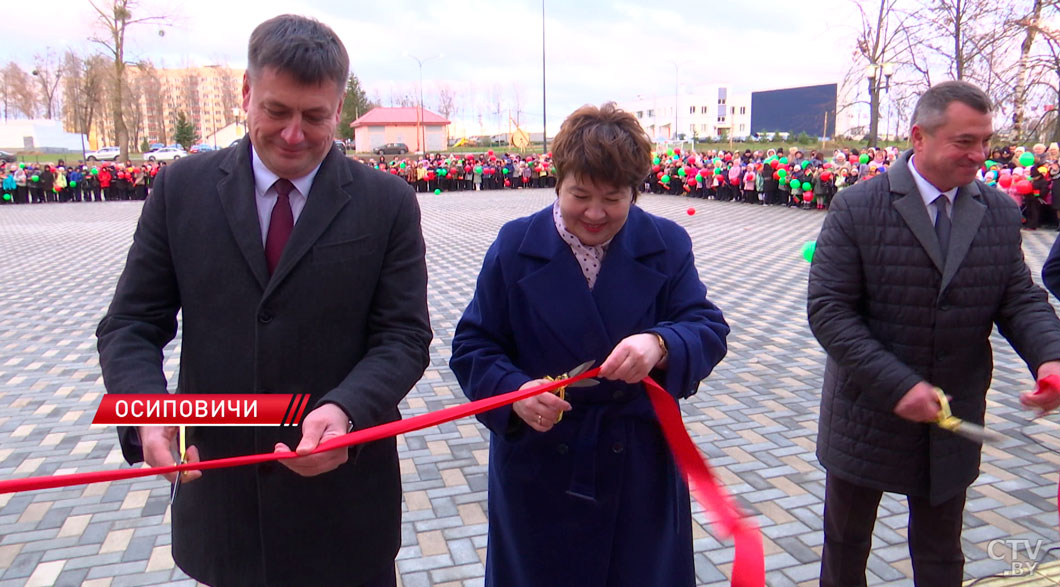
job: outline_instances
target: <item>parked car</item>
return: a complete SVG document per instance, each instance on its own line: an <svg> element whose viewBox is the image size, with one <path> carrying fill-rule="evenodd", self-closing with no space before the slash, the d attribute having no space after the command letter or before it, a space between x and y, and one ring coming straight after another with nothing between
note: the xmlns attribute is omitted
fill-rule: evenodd
<svg viewBox="0 0 1060 587"><path fill-rule="evenodd" d="M86 161L117 161L120 155L120 148L116 146L109 146L99 149L99 150L86 153Z"/></svg>
<svg viewBox="0 0 1060 587"><path fill-rule="evenodd" d="M400 155L403 154L407 154L409 150L405 143L387 143L375 148L374 151L377 155L396 154Z"/></svg>
<svg viewBox="0 0 1060 587"><path fill-rule="evenodd" d="M0 162L7 163L13 163L17 162L17 155L4 151L0 151Z"/></svg>
<svg viewBox="0 0 1060 587"><path fill-rule="evenodd" d="M148 150L144 152L147 153L151 153L156 151L166 146L162 143L150 143Z"/></svg>
<svg viewBox="0 0 1060 587"><path fill-rule="evenodd" d="M172 161L188 155L186 151L178 147L164 147L148 155L147 159L150 161Z"/></svg>
<svg viewBox="0 0 1060 587"><path fill-rule="evenodd" d="M347 153L347 149L344 141L340 139L336 139L335 138L334 143L345 155Z"/></svg>
<svg viewBox="0 0 1060 587"><path fill-rule="evenodd" d="M200 143L192 146L188 151L188 153L196 153L207 152L215 150L213 146L209 144L204 143Z"/></svg>

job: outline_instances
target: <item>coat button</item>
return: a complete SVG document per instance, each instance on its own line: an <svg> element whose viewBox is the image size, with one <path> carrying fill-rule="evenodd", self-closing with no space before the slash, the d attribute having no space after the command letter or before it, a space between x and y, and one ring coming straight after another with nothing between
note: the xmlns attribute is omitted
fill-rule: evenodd
<svg viewBox="0 0 1060 587"><path fill-rule="evenodd" d="M556 452L561 455L565 455L568 453L569 449L568 445L563 443L556 445Z"/></svg>
<svg viewBox="0 0 1060 587"><path fill-rule="evenodd" d="M267 324L273 320L273 316L270 312L266 311L262 311L258 317L259 322L263 324Z"/></svg>
<svg viewBox="0 0 1060 587"><path fill-rule="evenodd" d="M946 352L940 351L936 353L936 360L941 361L943 361L947 356Z"/></svg>
<svg viewBox="0 0 1060 587"><path fill-rule="evenodd" d="M943 303L938 306L939 310L943 311L947 311L951 309L951 306L947 303Z"/></svg>
<svg viewBox="0 0 1060 587"><path fill-rule="evenodd" d="M612 448L612 452L615 454L619 454L623 452L624 451L624 447L622 443L621 442L617 442L613 444Z"/></svg>
<svg viewBox="0 0 1060 587"><path fill-rule="evenodd" d="M618 390L613 393L613 399L617 401L624 399L626 393L622 390Z"/></svg>

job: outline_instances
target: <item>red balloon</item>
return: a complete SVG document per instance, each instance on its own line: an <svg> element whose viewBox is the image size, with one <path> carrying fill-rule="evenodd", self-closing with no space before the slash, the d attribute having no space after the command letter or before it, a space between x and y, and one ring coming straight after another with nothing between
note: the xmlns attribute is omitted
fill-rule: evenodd
<svg viewBox="0 0 1060 587"><path fill-rule="evenodd" d="M804 202L812 202L814 197L812 193L810 192L806 192L803 194L803 198Z"/></svg>
<svg viewBox="0 0 1060 587"><path fill-rule="evenodd" d="M657 179L661 179L663 177L664 173L660 171L656 175Z"/></svg>
<svg viewBox="0 0 1060 587"><path fill-rule="evenodd" d="M1018 194L1023 195L1027 195L1032 193L1033 189L1033 185L1029 180L1024 179L1016 182L1016 190Z"/></svg>
<svg viewBox="0 0 1060 587"><path fill-rule="evenodd" d="M510 187L511 185L511 184L510 180L506 179L504 181L504 186L506 187Z"/></svg>
<svg viewBox="0 0 1060 587"><path fill-rule="evenodd" d="M681 149L679 148L675 148L674 150L674 154L676 155L680 155L681 153Z"/></svg>
<svg viewBox="0 0 1060 587"><path fill-rule="evenodd" d="M529 182L529 178L527 177L523 177L522 180L523 183L527 183Z"/></svg>
<svg viewBox="0 0 1060 587"><path fill-rule="evenodd" d="M464 166L464 170L467 174L468 173L472 172L473 168L469 165Z"/></svg>
<svg viewBox="0 0 1060 587"><path fill-rule="evenodd" d="M823 172L819 178L823 181L830 181L832 178L832 174L829 172Z"/></svg>
<svg viewBox="0 0 1060 587"><path fill-rule="evenodd" d="M657 173L660 172L662 170L661 165L654 165L652 169L654 173L655 172Z"/></svg>
<svg viewBox="0 0 1060 587"><path fill-rule="evenodd" d="M694 177L690 177L687 181L687 185L694 187L697 185L697 181Z"/></svg>
<svg viewBox="0 0 1060 587"><path fill-rule="evenodd" d="M686 166L685 169L686 175L691 176L695 174L695 168L690 166Z"/></svg>
<svg viewBox="0 0 1060 587"><path fill-rule="evenodd" d="M999 185L1003 188L1009 188L1012 182L1012 175L1002 175L998 181Z"/></svg>
<svg viewBox="0 0 1060 587"><path fill-rule="evenodd" d="M490 158L493 158L494 156L494 152L493 150L489 150L488 149L487 154Z"/></svg>
<svg viewBox="0 0 1060 587"><path fill-rule="evenodd" d="M687 214L691 216L692 215L694 215L696 211L695 210L694 208L688 208L687 210Z"/></svg>
<svg viewBox="0 0 1060 587"><path fill-rule="evenodd" d="M771 167L775 170L780 166L780 164L778 160L775 159L770 162Z"/></svg>
<svg viewBox="0 0 1060 587"><path fill-rule="evenodd" d="M433 180L435 179L437 175L435 171L431 170L426 173L426 178L429 180Z"/></svg>

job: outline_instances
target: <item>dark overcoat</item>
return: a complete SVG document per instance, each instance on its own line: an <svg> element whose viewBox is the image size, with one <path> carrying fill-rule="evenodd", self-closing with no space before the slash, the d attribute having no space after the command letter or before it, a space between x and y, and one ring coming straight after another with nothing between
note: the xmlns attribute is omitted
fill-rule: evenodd
<svg viewBox="0 0 1060 587"><path fill-rule="evenodd" d="M944 257L929 215L908 165L911 151L903 154L887 173L842 191L832 204L818 238L809 278L808 313L811 329L827 353L816 456L829 473L862 486L919 497L940 503L964 491L978 476L981 446L932 425L907 421L892 412L905 393L921 380L942 388L951 398L953 415L982 425L993 366L989 338L995 324L1034 373L1042 362L1060 358L1060 324L1042 289L1034 284L1021 252L1020 211L1008 196L978 181L960 187L952 210L952 230L948 252Z"/></svg>
<svg viewBox="0 0 1060 587"><path fill-rule="evenodd" d="M536 433L505 407L479 416L491 432L489 487L489 535L485 584L508 587L555 585L601 586L694 585L689 494L670 454L642 384L602 381L598 387L568 389L572 409L547 433ZM605 256L594 289L590 291L570 247L557 234L551 208L506 224L485 256L475 295L456 328L451 365L468 398L478 399L517 389L529 380L562 373L590 358L600 364L620 340L646 330L662 335L669 349L668 368L653 375L675 398L689 397L725 354L728 328L719 309L706 299L706 290L696 271L689 237L677 224L648 214L634 206Z"/></svg>
<svg viewBox="0 0 1060 587"><path fill-rule="evenodd" d="M426 270L417 199L405 182L355 163L333 147L323 162L274 274L268 275L256 205L248 140L235 147L183 159L160 170L145 205L112 303L97 332L101 366L108 393L165 393L167 384L162 365L162 349L177 333L177 312L182 311L182 339L177 393L310 393L312 407L328 401L340 405L359 429L401 418L396 406L426 368L431 337L426 304ZM172 510L173 558L192 577L212 585L356 585L381 573L393 560L400 544L400 481L395 440L386 439L351 450L349 462L328 473L305 479L277 463L205 472L201 479L180 486ZM198 447L202 460L273 451L275 443L298 444L299 428L205 427L189 430L189 443ZM136 432L128 428L121 435L123 451L130 464L143 460Z"/></svg>

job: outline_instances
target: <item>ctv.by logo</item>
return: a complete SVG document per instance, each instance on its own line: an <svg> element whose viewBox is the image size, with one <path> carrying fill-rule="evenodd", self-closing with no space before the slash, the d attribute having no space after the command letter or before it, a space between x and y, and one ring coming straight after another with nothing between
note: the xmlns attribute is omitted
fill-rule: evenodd
<svg viewBox="0 0 1060 587"><path fill-rule="evenodd" d="M1041 562L1041 558L1046 550L1045 541L1041 539L1013 539L999 539L991 540L987 545L987 552L990 559L1002 561L1009 561L1011 565L1010 574L1016 576L1024 576L1033 574ZM1021 555L1028 560L1021 560Z"/></svg>

